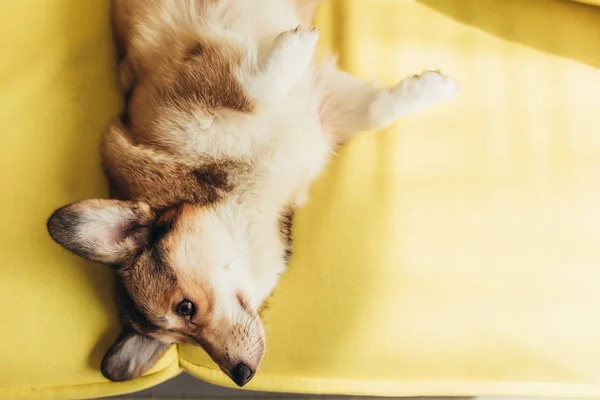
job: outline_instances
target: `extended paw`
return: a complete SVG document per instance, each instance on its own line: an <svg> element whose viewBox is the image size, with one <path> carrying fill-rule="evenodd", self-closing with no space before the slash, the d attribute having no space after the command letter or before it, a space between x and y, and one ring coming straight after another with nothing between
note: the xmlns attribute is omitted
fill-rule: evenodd
<svg viewBox="0 0 600 400"><path fill-rule="evenodd" d="M405 79L389 91L396 102L400 103L411 102L413 107L420 109L428 107L438 102L451 98L460 92L460 84L454 80L438 71L425 71L419 75L415 75Z"/></svg>
<svg viewBox="0 0 600 400"><path fill-rule="evenodd" d="M264 72L274 93L272 94L282 95L287 94L306 70L311 63L319 35L319 31L316 27L309 30L298 27L296 29L283 32L276 37L266 58Z"/></svg>
<svg viewBox="0 0 600 400"><path fill-rule="evenodd" d="M306 29L300 26L299 26L294 29L280 33L275 39L272 48L276 51L281 51L286 53L286 55L292 56L292 54L300 61L308 62L312 58L320 32L315 26L310 29Z"/></svg>
<svg viewBox="0 0 600 400"><path fill-rule="evenodd" d="M421 74L408 77L403 80L390 90L382 90L373 103L370 110L373 125L380 127L386 126L398 119L405 116L428 108L441 101L451 98L460 92L460 84L456 81L444 75L438 71L426 71Z"/></svg>

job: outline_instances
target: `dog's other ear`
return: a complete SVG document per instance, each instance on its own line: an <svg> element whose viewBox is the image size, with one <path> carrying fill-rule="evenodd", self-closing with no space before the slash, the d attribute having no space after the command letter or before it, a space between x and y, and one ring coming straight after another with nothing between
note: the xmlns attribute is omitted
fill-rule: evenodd
<svg viewBox="0 0 600 400"><path fill-rule="evenodd" d="M138 250L147 240L149 228L156 216L148 205L144 203L129 201L93 199L76 202L56 210L48 220L47 229L53 239L69 251L91 260L109 264L117 264Z"/></svg>
<svg viewBox="0 0 600 400"><path fill-rule="evenodd" d="M115 382L124 381L136 378L142 375L150 369L171 346L155 339L130 331L122 333L116 342L106 354L102 361L101 368L102 374L108 379Z"/></svg>
<svg viewBox="0 0 600 400"><path fill-rule="evenodd" d="M313 26L315 14L318 7L322 2L322 0L293 0L296 4L297 9L301 20L301 23L305 26Z"/></svg>

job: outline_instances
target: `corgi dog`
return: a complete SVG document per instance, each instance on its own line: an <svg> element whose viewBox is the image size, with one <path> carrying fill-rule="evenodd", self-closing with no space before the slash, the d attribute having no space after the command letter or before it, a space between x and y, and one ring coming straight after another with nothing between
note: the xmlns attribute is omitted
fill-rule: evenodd
<svg viewBox="0 0 600 400"><path fill-rule="evenodd" d="M294 211L307 202L310 185L322 172L336 148L350 139L355 132L382 129L405 115L423 110L458 93L460 84L434 70L408 77L389 89L357 79L340 70L332 59L315 60L315 49L320 31L309 26L319 0L112 0L112 20L119 57L118 83L128 99L126 114L107 128L101 149L104 167L111 186L111 199L86 199L57 209L48 221L49 235L63 247L90 260L114 266L117 277L117 299L124 331L102 361L101 370L109 380L124 381L145 374L173 343L186 343L202 347L226 375L241 387L250 381L258 369L266 349L265 333L259 313L283 273L291 253L290 230Z"/></svg>

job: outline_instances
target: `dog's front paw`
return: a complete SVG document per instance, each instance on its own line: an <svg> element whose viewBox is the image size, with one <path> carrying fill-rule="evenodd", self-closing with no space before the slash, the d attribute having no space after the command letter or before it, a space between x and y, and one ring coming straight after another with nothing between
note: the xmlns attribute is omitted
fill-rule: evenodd
<svg viewBox="0 0 600 400"><path fill-rule="evenodd" d="M296 29L283 32L276 37L266 58L264 74L270 83L270 88L274 95L284 95L288 93L306 70L312 61L319 35L318 28L306 29L298 27Z"/></svg>
<svg viewBox="0 0 600 400"><path fill-rule="evenodd" d="M273 50L277 52L282 52L290 62L300 63L305 65L309 63L312 58L319 37L320 31L315 27L308 29L298 26L293 30L285 31L279 34L275 39L273 45Z"/></svg>

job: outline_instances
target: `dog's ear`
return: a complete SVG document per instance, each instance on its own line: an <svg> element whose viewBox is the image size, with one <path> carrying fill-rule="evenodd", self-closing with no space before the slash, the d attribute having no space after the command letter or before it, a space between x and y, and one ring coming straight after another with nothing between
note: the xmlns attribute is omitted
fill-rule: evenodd
<svg viewBox="0 0 600 400"><path fill-rule="evenodd" d="M108 379L115 382L124 381L136 378L142 375L150 369L171 346L155 339L130 331L122 333L115 343L106 354L102 361L101 368L102 374Z"/></svg>
<svg viewBox="0 0 600 400"><path fill-rule="evenodd" d="M108 264L117 264L138 250L147 240L149 228L155 217L153 212L147 204L138 202L113 200L91 199L70 204L55 211L48 221L47 226L48 231L54 240L68 250L88 259Z"/></svg>

